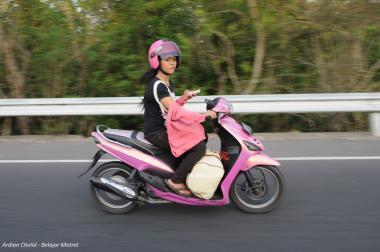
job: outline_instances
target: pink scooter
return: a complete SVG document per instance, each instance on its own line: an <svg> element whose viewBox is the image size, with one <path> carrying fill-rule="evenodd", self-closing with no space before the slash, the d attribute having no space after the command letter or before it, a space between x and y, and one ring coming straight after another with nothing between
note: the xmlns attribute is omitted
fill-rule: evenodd
<svg viewBox="0 0 380 252"><path fill-rule="evenodd" d="M164 179L170 177L174 173L175 163L170 154L154 146L145 140L142 132L126 130L111 129L105 126L97 126L97 131L91 133L99 150L94 156L93 160L87 171L80 175L80 177L94 167L103 154L107 153L119 160L102 164L95 170L90 179L90 186L93 197L102 209L111 213L129 213L138 206L147 203L156 204L173 202L183 204L201 206L222 206L230 203L230 199L240 210L250 213L263 213L268 212L278 206L284 196L285 188L284 177L278 168L280 164L263 153L264 147L262 143L252 135L252 130L248 125L238 122L229 115L232 108L231 103L222 97L211 100L206 100L207 109L217 112L217 119L211 120L221 141L220 157L225 170L225 174L212 199L206 200L195 197L185 197L174 193L164 184Z"/></svg>

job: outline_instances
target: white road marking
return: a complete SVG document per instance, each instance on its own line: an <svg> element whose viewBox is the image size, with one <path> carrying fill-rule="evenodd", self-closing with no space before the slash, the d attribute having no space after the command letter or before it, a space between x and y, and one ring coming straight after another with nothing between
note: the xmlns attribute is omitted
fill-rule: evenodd
<svg viewBox="0 0 380 252"><path fill-rule="evenodd" d="M313 156L306 156L304 157L274 157L273 159L280 161L318 161L339 160L380 160L380 156ZM75 160L65 159L66 160L60 159L56 159L58 160L0 160L0 163L6 164L10 164L15 163L15 164L34 163L90 163L91 161L92 160L79 159ZM116 159L102 159L97 162L102 163L114 161L119 161Z"/></svg>
<svg viewBox="0 0 380 252"><path fill-rule="evenodd" d="M318 156L314 157L310 156L308 157L281 157L273 158L279 161L317 161L336 160L380 160L380 156Z"/></svg>
<svg viewBox="0 0 380 252"><path fill-rule="evenodd" d="M90 160L0 160L0 163L89 163L92 161ZM114 161L119 161L116 159L103 159L98 161L100 163Z"/></svg>

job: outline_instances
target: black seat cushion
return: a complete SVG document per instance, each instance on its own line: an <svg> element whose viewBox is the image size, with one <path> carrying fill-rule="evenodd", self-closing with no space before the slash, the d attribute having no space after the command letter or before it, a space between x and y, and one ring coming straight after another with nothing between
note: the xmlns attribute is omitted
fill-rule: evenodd
<svg viewBox="0 0 380 252"><path fill-rule="evenodd" d="M168 152L150 144L145 143L141 141L136 138L138 132L134 131L131 136L131 138L130 138L123 136L103 132L104 136L109 139L120 143L137 149L147 154L153 155L156 156L168 153Z"/></svg>

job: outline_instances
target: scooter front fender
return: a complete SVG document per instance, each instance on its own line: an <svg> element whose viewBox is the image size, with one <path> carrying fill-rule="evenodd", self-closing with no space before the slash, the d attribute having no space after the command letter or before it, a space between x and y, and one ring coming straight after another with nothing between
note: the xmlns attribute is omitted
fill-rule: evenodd
<svg viewBox="0 0 380 252"><path fill-rule="evenodd" d="M248 159L245 166L241 170L245 171L255 166L261 165L272 166L280 166L280 163L277 161L268 156L263 153L257 153L248 158Z"/></svg>

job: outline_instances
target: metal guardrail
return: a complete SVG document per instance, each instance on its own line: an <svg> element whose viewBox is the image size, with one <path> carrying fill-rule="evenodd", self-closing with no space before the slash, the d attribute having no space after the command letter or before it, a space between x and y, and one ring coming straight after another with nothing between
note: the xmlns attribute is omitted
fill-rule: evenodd
<svg viewBox="0 0 380 252"><path fill-rule="evenodd" d="M342 112L370 112L370 127L374 135L380 136L380 93L324 93L320 94L285 94L263 95L230 95L222 96L232 102L234 109L234 113L248 114L267 113L319 113ZM30 99L0 99L0 116L53 116L76 115L138 115L143 113L140 104L142 97L103 97L101 98L52 98ZM199 96L194 98L185 106L192 111L205 112L205 107L204 98L212 99L218 96Z"/></svg>

